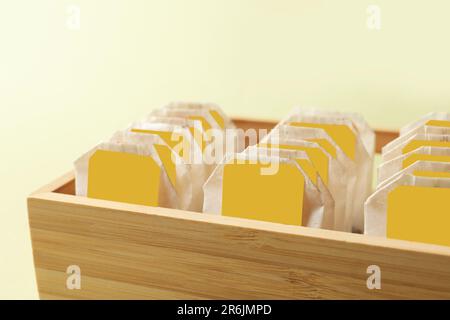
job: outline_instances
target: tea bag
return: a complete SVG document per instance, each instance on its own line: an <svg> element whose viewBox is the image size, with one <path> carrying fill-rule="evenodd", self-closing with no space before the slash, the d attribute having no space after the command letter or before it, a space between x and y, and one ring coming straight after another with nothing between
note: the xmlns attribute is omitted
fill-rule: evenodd
<svg viewBox="0 0 450 320"><path fill-rule="evenodd" d="M400 133L401 136L406 134L412 130L414 130L418 128L426 125L429 126L442 126L449 127L450 125L450 113L444 112L431 112L420 119L404 126L401 128Z"/></svg>
<svg viewBox="0 0 450 320"><path fill-rule="evenodd" d="M385 162L393 159L403 154L407 153L416 149L423 146L450 148L450 135L423 134L419 133L408 139L400 143L387 152L382 154L382 161Z"/></svg>
<svg viewBox="0 0 450 320"><path fill-rule="evenodd" d="M150 116L155 117L180 117L192 121L199 121L201 124L201 130L202 134L200 140L196 134L195 136L197 142L202 141L202 151L204 151L205 163L210 165L212 170L218 162L214 160L218 158L222 159L222 157L214 155L217 153L222 156L228 152L239 151L243 149L237 149L233 150L227 149L226 136L233 133L229 133L236 130L232 122L217 106L210 104L180 103L172 103L160 109L153 111Z"/></svg>
<svg viewBox="0 0 450 320"><path fill-rule="evenodd" d="M373 157L373 150L370 150L372 154L368 154L369 148L373 147L373 142L368 141L367 147L361 140L354 121L341 117L334 117L323 115L318 111L316 115L294 114L282 123L291 126L305 128L314 128L324 130L336 143L347 156L351 160L355 163L357 172L356 187L360 195L355 204L353 212L353 223L352 227L354 232L362 232L364 223L363 218L363 203L371 191Z"/></svg>
<svg viewBox="0 0 450 320"><path fill-rule="evenodd" d="M190 120L195 120L200 121L202 125L203 131L207 132L210 130L222 130L226 129L220 125L214 118L208 110L198 109L174 108L170 108L166 107L166 108L157 109L150 113L150 116L154 116L175 117L182 118Z"/></svg>
<svg viewBox="0 0 450 320"><path fill-rule="evenodd" d="M334 204L333 210L334 230L337 230L336 225L336 204L327 186L323 182L316 168L315 168L306 151L296 150L270 148L255 146L251 146L243 152L251 158L265 158L278 157L284 159L294 160L300 167L304 174L306 174L309 179L317 188L321 194L326 207L331 208L331 203ZM342 214L345 214L345 207L343 208L337 208L338 209L342 210Z"/></svg>
<svg viewBox="0 0 450 320"><path fill-rule="evenodd" d="M324 184L317 170L314 166L306 151L300 150L295 150L279 148L263 147L256 145L250 146L243 151L246 154L252 157L277 157L289 159L294 160L298 163L302 170L307 174L309 178L316 186L320 184L329 194L328 188Z"/></svg>
<svg viewBox="0 0 450 320"><path fill-rule="evenodd" d="M109 141L114 143L143 145L155 149L160 161L162 164L176 192L179 201L178 208L191 211L201 212L203 203L202 189L202 185L196 181L191 165L188 164L157 135L137 133L124 131L117 131Z"/></svg>
<svg viewBox="0 0 450 320"><path fill-rule="evenodd" d="M278 136L290 139L300 139L317 143L335 157L338 161L345 168L344 175L335 179L342 179L347 185L347 189L341 189L346 191L346 197L340 199L346 199L347 206L346 213L351 215L351 230L355 232L362 232L363 228L363 208L364 202L369 191L367 178L365 178L361 172L363 172L368 175L366 166L370 166L370 162L364 161L358 156L353 160L347 156L338 143L335 142L323 128L298 127L289 125L279 125L268 135L267 139L273 140L273 138ZM337 174L334 172L330 172L330 175ZM338 195L333 198L337 199ZM335 191L331 191L333 195Z"/></svg>
<svg viewBox="0 0 450 320"><path fill-rule="evenodd" d="M361 196L355 204L353 220L353 232L362 232L364 223L362 210L364 201L371 192L373 167L373 155L369 155L352 121L345 119L331 119L328 117L323 117L319 116L309 117L301 115L296 115L301 122L288 122L289 126L304 128L316 128L323 129L336 143L347 156L351 160L355 163L357 172L356 187Z"/></svg>
<svg viewBox="0 0 450 320"><path fill-rule="evenodd" d="M378 184L384 183L384 181L398 172L408 167L418 161L446 162L450 162L450 148L432 147L427 146L423 146L416 149L405 154L403 154L391 160L381 163L378 168Z"/></svg>
<svg viewBox="0 0 450 320"><path fill-rule="evenodd" d="M204 185L204 201L203 212L210 214L229 216L287 224L318 228L333 229L334 225L333 209L334 205L333 201L326 203L324 196L295 161L277 157L255 157L242 153L227 156L217 167Z"/></svg>
<svg viewBox="0 0 450 320"><path fill-rule="evenodd" d="M163 123L138 122L131 125L127 130L136 133L159 136L171 149L181 157L185 164L189 165L190 171L190 176L195 177L192 181L194 198L192 207L194 211L200 211L203 203L203 195L202 186L211 173L214 168L215 164L206 164L203 159L203 152L195 139L192 135L189 127Z"/></svg>
<svg viewBox="0 0 450 320"><path fill-rule="evenodd" d="M176 191L155 149L142 144L137 144L107 142L100 144L75 161L76 195L99 199L123 202L134 204L172 208L178 208L179 202Z"/></svg>
<svg viewBox="0 0 450 320"><path fill-rule="evenodd" d="M167 124L168 125L186 128L191 132L191 136L198 146L200 150L204 151L205 148L208 141L205 138L205 133L202 124L200 120L193 120L187 119L180 117L158 116L152 116L150 115L143 121L141 123Z"/></svg>
<svg viewBox="0 0 450 320"><path fill-rule="evenodd" d="M415 176L429 177L433 177L450 178L450 162L442 162L426 161L420 160L415 162L401 170L393 174L388 178L381 182L377 187L377 189L381 188L386 185L398 178L400 176L408 174Z"/></svg>
<svg viewBox="0 0 450 320"><path fill-rule="evenodd" d="M204 112L208 112L216 122L219 128L224 129L235 129L235 125L234 125L232 120L228 117L218 105L211 103L201 103L179 102L175 102L167 105L162 109L177 110L182 109L189 110L199 112L199 111Z"/></svg>
<svg viewBox="0 0 450 320"><path fill-rule="evenodd" d="M202 152L201 147L197 142L192 133L191 127L187 125L182 125L158 122L152 122L141 121L133 123L127 130L134 133L153 134L160 136L163 141L183 158L186 163L195 164L193 163L202 164Z"/></svg>
<svg viewBox="0 0 450 320"><path fill-rule="evenodd" d="M393 140L387 144L382 148L382 154L385 154L395 149L395 148L409 140L418 134L423 134L424 136L433 135L450 135L450 127L440 126L433 126L425 125L409 131L409 132L404 134Z"/></svg>
<svg viewBox="0 0 450 320"><path fill-rule="evenodd" d="M305 118L305 117L309 118L314 117L317 119L322 119L327 118L331 120L336 120L339 122L349 120L351 121L366 149L368 155L373 158L375 151L375 133L361 115L357 113L347 113L335 111L319 110L314 108L310 108L296 107L291 112L280 124L288 124L291 122L302 122Z"/></svg>
<svg viewBox="0 0 450 320"><path fill-rule="evenodd" d="M335 152L328 147L328 148L335 156L331 156L328 152L317 143L304 140L300 140L280 138L277 144L270 144L270 136L266 136L257 146L251 147L247 150L253 150L253 148L267 149L276 152L281 153L282 157L289 158L294 155L304 160L305 155L310 162L320 179L331 194L335 203L335 224L334 229L341 231L351 231L351 221L352 217L351 206L346 206L347 189L348 185L343 177L345 177L345 170L340 162L336 159ZM302 167L307 174L312 171Z"/></svg>
<svg viewBox="0 0 450 320"><path fill-rule="evenodd" d="M450 194L450 178L416 176L404 173L378 189L368 199L365 204L365 234L369 235L439 244L450 245L450 235L448 231L450 224L450 201L448 201Z"/></svg>

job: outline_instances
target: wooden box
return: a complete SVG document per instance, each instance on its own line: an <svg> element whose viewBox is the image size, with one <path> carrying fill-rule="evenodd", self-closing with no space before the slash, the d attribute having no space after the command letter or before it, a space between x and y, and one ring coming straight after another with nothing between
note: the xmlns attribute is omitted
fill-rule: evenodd
<svg viewBox="0 0 450 320"><path fill-rule="evenodd" d="M29 221L38 289L41 298L52 299L76 298L81 299L340 299L407 298L450 299L450 248L419 243L378 238L355 234L283 225L162 208L141 206L74 196L74 174L70 172L34 193L28 199ZM67 289L67 267L75 264L81 269L81 289ZM366 282L369 276L366 268L375 264L381 268L381 289L368 289ZM258 121L236 120L236 124L243 128L270 128L274 123ZM377 149L397 136L394 132L377 132Z"/></svg>

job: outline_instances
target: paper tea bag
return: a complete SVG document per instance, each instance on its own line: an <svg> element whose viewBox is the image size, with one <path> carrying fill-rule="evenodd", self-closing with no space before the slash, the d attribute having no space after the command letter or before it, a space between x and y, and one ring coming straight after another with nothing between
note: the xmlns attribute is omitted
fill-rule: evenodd
<svg viewBox="0 0 450 320"><path fill-rule="evenodd" d="M367 199L365 206L365 234L369 235L445 245L450 246L450 235L448 231L450 227L450 200L450 178L414 176L409 173L401 176L380 188Z"/></svg>
<svg viewBox="0 0 450 320"><path fill-rule="evenodd" d="M204 185L204 201L203 212L210 214L223 215L278 223L318 228L333 229L334 224L333 210L334 204L332 200L328 203L318 189L295 161L283 158L271 157L252 157L243 153L228 156L217 167Z"/></svg>
<svg viewBox="0 0 450 320"><path fill-rule="evenodd" d="M158 116L181 117L190 120L200 121L203 133L200 140L202 141L202 148L203 152L209 146L208 152L215 152L215 147L220 148L216 151L222 153L226 152L225 145L226 145L224 128L219 124L211 113L209 109L201 108L195 108L191 106L191 108L177 108L169 105L161 109L156 110L151 113L151 116ZM211 167L213 169L217 162ZM197 143L200 139L196 139Z"/></svg>
<svg viewBox="0 0 450 320"><path fill-rule="evenodd" d="M308 174L313 183L316 179L313 178L313 174L317 174L324 185L330 192L335 203L334 218L335 224L334 229L341 231L351 231L351 221L352 217L351 206L346 207L347 188L348 186L344 178L345 174L345 170L339 162L317 143L303 140L286 139L280 138L277 144L272 145L264 141L268 141L269 137L264 137L258 146L249 147L248 152L259 148L260 149L272 150L272 154L278 152L281 157L289 158L296 157L298 163L300 158L303 163L302 169ZM308 169L308 165L306 159L310 162L314 170ZM336 153L331 151L334 155Z"/></svg>
<svg viewBox="0 0 450 320"><path fill-rule="evenodd" d="M165 123L180 126L188 126L194 139L201 148L203 152L204 163L207 165L212 165L214 166L222 160L225 154L230 153L237 153L242 152L245 148L245 133L241 130L233 128L229 128L225 130L214 131L209 137L206 137L200 120L191 120L183 118L158 116L149 116L144 122L159 123Z"/></svg>
<svg viewBox="0 0 450 320"><path fill-rule="evenodd" d="M404 154L423 146L437 147L446 148L450 148L450 135L421 134L417 134L409 139L399 144L386 153L382 153L382 161L385 162L393 159Z"/></svg>
<svg viewBox="0 0 450 320"><path fill-rule="evenodd" d="M188 128L194 140L203 152L209 140L205 140L205 133L202 124L200 120L191 120L179 117L157 116L150 116L140 123L153 123L166 124L179 127Z"/></svg>
<svg viewBox="0 0 450 320"><path fill-rule="evenodd" d="M398 178L400 176L408 174L415 176L429 177L433 177L450 178L450 162L438 162L424 161L420 160L415 162L409 166L395 173L391 176L382 182L377 186L377 189L381 188L386 185Z"/></svg>
<svg viewBox="0 0 450 320"><path fill-rule="evenodd" d="M190 120L196 120L201 122L203 130L206 132L213 129L218 130L222 130L226 129L217 122L209 111L200 109L199 110L193 109L163 108L161 109L157 109L150 113L150 116L180 117Z"/></svg>
<svg viewBox="0 0 450 320"><path fill-rule="evenodd" d="M345 208L336 208L336 203L327 186L323 183L322 179L314 166L307 153L304 151L284 149L268 148L256 146L251 146L243 152L251 158L256 158L260 157L267 158L277 157L285 159L294 160L300 167L303 172L317 188L321 194L323 194L324 203L327 203L326 207L333 200L334 206L333 211L334 219L334 230L338 230L336 227L336 209L340 209L344 215L345 213Z"/></svg>
<svg viewBox="0 0 450 320"><path fill-rule="evenodd" d="M329 135L351 160L355 163L357 171L357 177L356 186L358 191L363 193L362 195L363 199L359 204L355 218L353 222L353 227L355 232L362 232L363 226L362 210L364 201L371 192L373 168L373 154L369 155L352 121L345 119L331 119L327 117L323 117L317 116L311 117L300 115L295 116L302 121L294 122L288 122L287 125L304 128L318 128L322 129Z"/></svg>
<svg viewBox="0 0 450 320"><path fill-rule="evenodd" d="M234 129L235 127L232 121L223 111L218 105L211 103L199 103L179 102L175 102L167 105L162 109L185 109L195 111L205 111L209 113L214 119L218 126L223 129Z"/></svg>
<svg viewBox="0 0 450 320"><path fill-rule="evenodd" d="M134 144L146 146L155 150L176 192L179 201L178 208L191 211L201 212L203 203L202 188L202 184L197 181L192 166L188 164L157 135L119 131L114 134L110 141L114 143L130 144Z"/></svg>
<svg viewBox="0 0 450 320"><path fill-rule="evenodd" d="M372 180L373 150L371 150L372 154L367 153L369 146L365 146L360 137L354 122L348 119L342 118L333 118L329 116L319 114L311 116L300 114L291 115L290 119L294 119L299 121L286 120L282 123L292 126L304 128L316 128L323 129L329 135L351 160L355 163L357 171L357 176L356 185L358 192L362 192L361 198L355 204L353 220L353 232L362 232L364 223L363 220L363 204L368 195L371 193ZM367 142L373 148L373 143Z"/></svg>
<svg viewBox="0 0 450 320"><path fill-rule="evenodd" d="M179 202L176 191L172 184L166 171L157 154L156 150L145 145L106 142L100 144L75 161L76 189L76 195L99 199L123 202L134 204L172 208L178 208Z"/></svg>
<svg viewBox="0 0 450 320"><path fill-rule="evenodd" d="M409 132L404 134L393 140L387 144L382 148L382 154L386 154L394 149L398 146L404 143L412 138L418 134L431 135L450 135L450 127L440 126L433 126L425 125L409 131Z"/></svg>
<svg viewBox="0 0 450 320"><path fill-rule="evenodd" d="M163 141L183 158L186 163L202 163L202 152L201 147L197 142L192 134L192 131L190 127L186 125L182 126L173 124L163 123L157 123L141 121L133 123L127 130L128 131L136 133L155 134L161 137Z"/></svg>
<svg viewBox="0 0 450 320"><path fill-rule="evenodd" d="M370 157L373 157L375 152L375 133L361 115L357 113L346 113L334 111L320 110L315 108L311 108L295 107L291 112L285 119L280 122L280 124L287 124L291 122L304 122L305 117L309 118L313 117L319 120L326 118L335 120L340 121L350 120L352 123L365 147L367 152Z"/></svg>
<svg viewBox="0 0 450 320"><path fill-rule="evenodd" d="M351 221L351 229L347 231L362 232L363 228L363 207L366 196L369 193L368 186L365 185L367 182L360 172L366 172L366 166L370 165L370 162L362 161L359 157L355 157L356 161L348 157L341 148L329 135L324 129L319 128L299 127L288 125L278 125L268 136L265 140L272 140L278 136L289 139L300 139L317 143L326 150L329 154L333 155L344 168L344 175L334 179L341 179L347 184L347 188L343 189L346 193L346 197L341 199L346 199L346 216L350 214L351 218L346 219ZM332 193L334 195L333 187L329 187ZM330 175L336 173L330 171ZM337 195L333 198L338 199Z"/></svg>
<svg viewBox="0 0 450 320"><path fill-rule="evenodd" d="M378 184L384 183L384 181L398 172L408 167L418 161L445 162L450 162L450 148L446 148L423 146L416 149L405 154L403 154L391 160L381 163L378 169Z"/></svg>
<svg viewBox="0 0 450 320"><path fill-rule="evenodd" d="M408 124L401 128L400 132L400 136L406 134L412 130L425 125L432 126L442 126L449 127L450 125L450 113L444 112L431 112L420 119L409 124Z"/></svg>
<svg viewBox="0 0 450 320"><path fill-rule="evenodd" d="M203 160L203 153L199 146L192 135L189 127L163 123L138 122L131 125L127 130L131 132L136 133L159 136L173 151L178 154L186 165L189 165L190 172L190 176L195 177L192 181L193 191L193 200L190 208L194 211L200 211L203 203L203 195L202 186L211 173L214 167L214 165L205 164Z"/></svg>
<svg viewBox="0 0 450 320"><path fill-rule="evenodd" d="M190 129L192 135L194 135L195 130L199 130L197 131L201 133L203 131L202 122L199 120L193 120L187 119L180 117L158 116L153 116L151 115L141 122L153 123L157 123L173 125L184 127L186 127Z"/></svg>
<svg viewBox="0 0 450 320"><path fill-rule="evenodd" d="M324 184L317 170L314 166L306 151L289 149L265 147L254 145L255 146L250 146L244 150L244 153L252 157L277 157L295 160L313 183L316 187L319 183L329 192L327 187Z"/></svg>

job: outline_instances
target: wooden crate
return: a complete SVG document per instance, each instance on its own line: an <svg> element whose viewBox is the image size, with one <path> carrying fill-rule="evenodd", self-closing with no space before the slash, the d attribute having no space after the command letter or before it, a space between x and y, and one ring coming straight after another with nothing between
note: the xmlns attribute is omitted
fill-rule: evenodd
<svg viewBox="0 0 450 320"><path fill-rule="evenodd" d="M38 288L41 298L122 299L338 299L420 298L450 299L450 248L419 243L378 238L355 234L291 226L154 207L141 206L74 196L74 173L70 172L32 194L28 199L29 220ZM81 267L81 290L66 288L67 269L71 264ZM367 269L371 264L381 267L381 289L368 290L366 283L368 276ZM261 121L235 120L238 126L244 128L270 128L274 123ZM397 136L392 132L377 132L377 149Z"/></svg>

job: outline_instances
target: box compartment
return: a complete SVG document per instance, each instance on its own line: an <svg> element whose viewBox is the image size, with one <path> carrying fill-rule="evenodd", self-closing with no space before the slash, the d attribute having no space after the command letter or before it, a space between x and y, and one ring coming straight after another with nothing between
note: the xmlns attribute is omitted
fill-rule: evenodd
<svg viewBox="0 0 450 320"><path fill-rule="evenodd" d="M69 172L28 197L29 221L38 289L41 299L346 299L450 299L450 247L372 237L356 234L284 225L163 208L142 206L74 196L74 173ZM67 289L66 282L68 277L67 268L72 265L80 266L81 273L81 289ZM381 268L381 289L367 289L367 282L369 275L366 268L375 264ZM271 128L274 123L269 121L235 120L240 128ZM377 131L377 149L397 136L395 132Z"/></svg>

